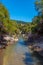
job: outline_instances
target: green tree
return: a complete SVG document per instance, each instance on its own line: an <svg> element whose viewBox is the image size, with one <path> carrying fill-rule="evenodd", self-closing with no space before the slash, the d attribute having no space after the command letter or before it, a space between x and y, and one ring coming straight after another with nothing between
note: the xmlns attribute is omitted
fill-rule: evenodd
<svg viewBox="0 0 43 65"><path fill-rule="evenodd" d="M42 32L43 33L42 29L43 31L42 27L43 29L43 0L36 0L35 3L35 8L38 13L38 16L34 17L32 23L32 29L31 27L32 31L32 32L37 33Z"/></svg>
<svg viewBox="0 0 43 65"><path fill-rule="evenodd" d="M43 0L36 0L35 3L35 8L38 12L39 15L43 16Z"/></svg>
<svg viewBox="0 0 43 65"><path fill-rule="evenodd" d="M8 11L2 3L0 3L0 23L2 24L1 29L2 30L4 31L5 29L4 24L5 24L8 19L9 21L9 15Z"/></svg>
<svg viewBox="0 0 43 65"><path fill-rule="evenodd" d="M1 3L0 4L0 15L4 18L9 18L9 14L8 11L5 6Z"/></svg>

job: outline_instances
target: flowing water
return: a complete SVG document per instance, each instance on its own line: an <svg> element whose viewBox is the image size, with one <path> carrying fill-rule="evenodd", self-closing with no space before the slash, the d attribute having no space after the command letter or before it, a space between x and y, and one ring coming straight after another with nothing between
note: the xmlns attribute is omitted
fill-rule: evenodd
<svg viewBox="0 0 43 65"><path fill-rule="evenodd" d="M3 51L5 52L1 51L0 58L4 59L2 61L1 59L0 65L42 65L38 59L33 55L31 54L29 49L25 44L24 40L21 38L20 38L18 42L13 44L14 45L10 45ZM2 54L2 52L3 52L3 53Z"/></svg>

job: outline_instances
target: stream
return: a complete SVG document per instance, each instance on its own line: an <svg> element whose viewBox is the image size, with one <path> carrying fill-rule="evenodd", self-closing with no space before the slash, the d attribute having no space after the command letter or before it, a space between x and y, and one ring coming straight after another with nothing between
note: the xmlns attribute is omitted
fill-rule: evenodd
<svg viewBox="0 0 43 65"><path fill-rule="evenodd" d="M33 55L31 54L30 49L26 46L24 41L23 38L20 38L18 42L14 43L13 45L9 45L5 50L1 50L0 53L0 65L43 65L43 62L39 62L41 61Z"/></svg>

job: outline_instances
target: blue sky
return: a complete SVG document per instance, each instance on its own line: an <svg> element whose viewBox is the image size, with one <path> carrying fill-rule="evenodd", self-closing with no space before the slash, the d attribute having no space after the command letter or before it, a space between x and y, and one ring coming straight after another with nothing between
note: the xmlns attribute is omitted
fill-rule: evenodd
<svg viewBox="0 0 43 65"><path fill-rule="evenodd" d="M34 2L36 0L0 0L0 2L2 2L7 8L10 14L10 18L12 19L24 21L29 22L31 22L33 17L37 15L37 12L35 11Z"/></svg>

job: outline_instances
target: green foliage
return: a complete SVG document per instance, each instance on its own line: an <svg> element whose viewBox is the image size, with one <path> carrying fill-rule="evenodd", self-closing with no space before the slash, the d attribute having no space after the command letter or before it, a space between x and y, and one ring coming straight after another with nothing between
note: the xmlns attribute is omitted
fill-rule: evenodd
<svg viewBox="0 0 43 65"><path fill-rule="evenodd" d="M0 3L0 16L2 16L4 18L9 18L9 14L8 11L4 5Z"/></svg>
<svg viewBox="0 0 43 65"><path fill-rule="evenodd" d="M38 12L38 14L42 16L43 14L43 0L36 0L35 3L35 8Z"/></svg>
<svg viewBox="0 0 43 65"><path fill-rule="evenodd" d="M22 33L26 33L26 34L31 30L31 26L30 23L28 23L24 24L21 28L22 28Z"/></svg>
<svg viewBox="0 0 43 65"><path fill-rule="evenodd" d="M0 22L4 23L2 25L3 25L3 28L2 29L8 33L8 34L19 34L20 32L28 33L31 30L31 26L30 23L26 23L22 21L15 21L15 20L10 20L9 13L5 6L3 6L3 4L0 4ZM4 29L3 28L4 28Z"/></svg>
<svg viewBox="0 0 43 65"><path fill-rule="evenodd" d="M32 21L32 29L31 27L32 33L39 33L39 30L41 32L42 31L43 23L43 0L36 0L35 3L35 8L38 12L38 16L35 16Z"/></svg>
<svg viewBox="0 0 43 65"><path fill-rule="evenodd" d="M0 22L4 24L2 24L4 27L4 29L3 28L2 26L2 29L5 30L6 32L10 34L14 34L19 32L17 23L15 22L17 21L10 20L9 14L7 9L2 5L4 4L0 4Z"/></svg>

